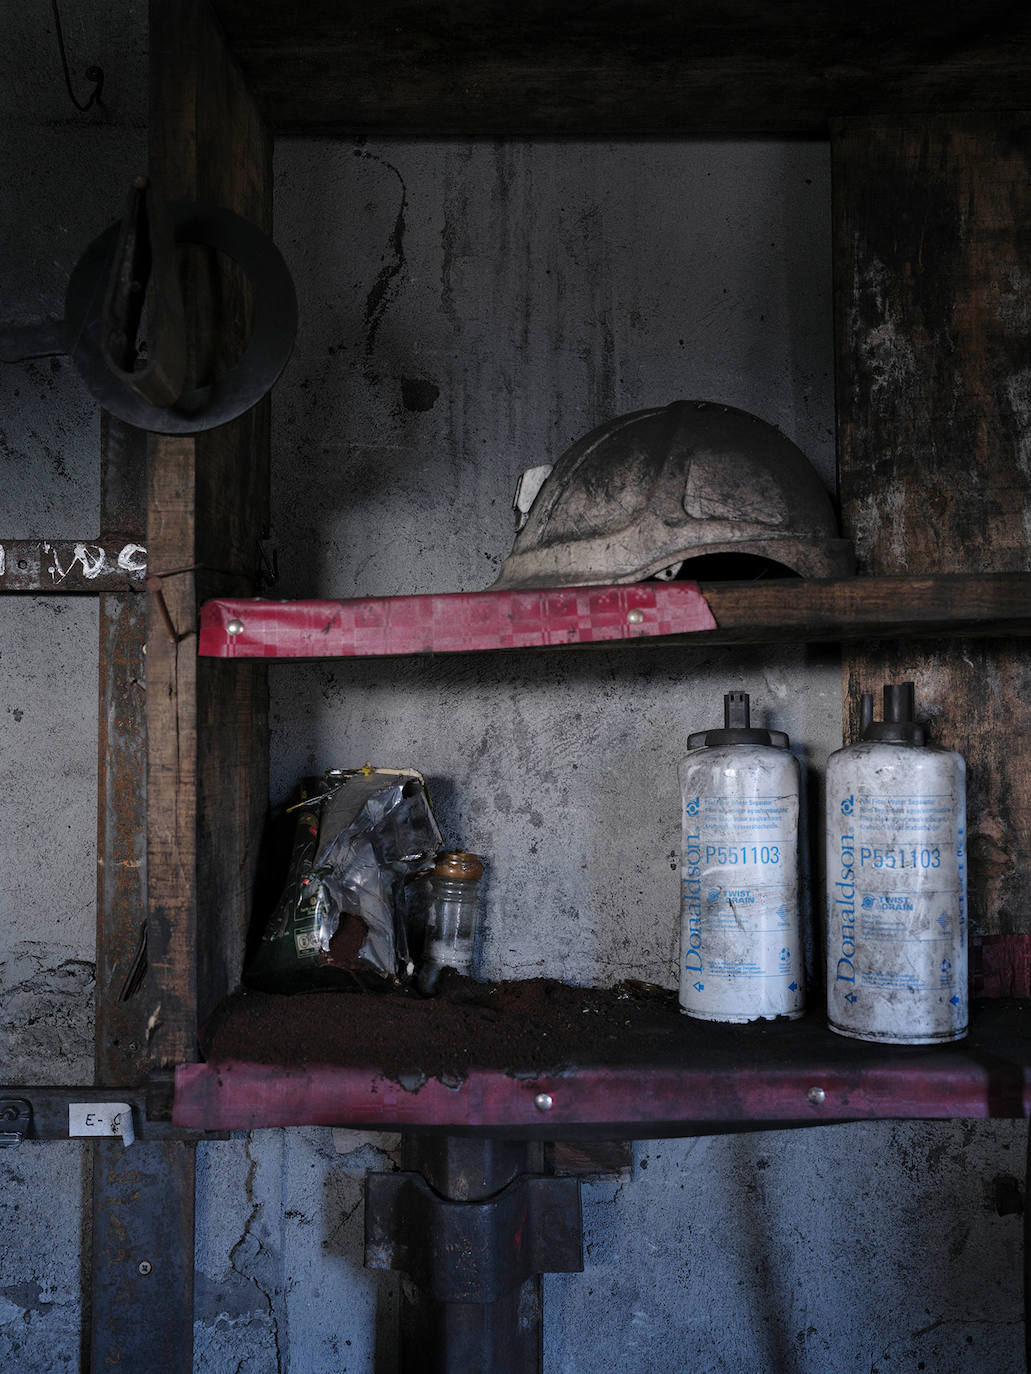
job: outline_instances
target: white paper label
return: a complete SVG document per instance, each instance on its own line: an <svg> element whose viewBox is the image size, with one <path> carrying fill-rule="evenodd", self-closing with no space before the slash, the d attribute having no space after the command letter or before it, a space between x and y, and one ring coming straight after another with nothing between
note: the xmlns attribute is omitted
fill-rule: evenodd
<svg viewBox="0 0 1031 1374"><path fill-rule="evenodd" d="M131 1105L123 1102L82 1102L69 1104L69 1137L81 1137L112 1136L121 1138L125 1146L131 1145L135 1138Z"/></svg>

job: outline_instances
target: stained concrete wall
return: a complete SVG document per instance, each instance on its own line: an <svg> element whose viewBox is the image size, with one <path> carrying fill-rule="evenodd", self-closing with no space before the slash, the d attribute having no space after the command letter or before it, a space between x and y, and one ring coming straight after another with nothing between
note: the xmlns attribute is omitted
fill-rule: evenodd
<svg viewBox="0 0 1031 1374"><path fill-rule="evenodd" d="M0 597L0 1083L90 1083L93 1075L93 1008L96 916L97 606L91 598ZM0 325L22 325L63 316L66 279L83 249L117 214L132 170L146 165L145 3L108 5L63 4L66 40L80 98L92 89L82 69L95 61L106 71L105 110L79 114L67 96L49 5L5 6L0 50ZM90 1152L78 1142L28 1144L0 1156L0 1370L8 1374L80 1369L87 1300ZM99 411L64 357L0 365L0 544L6 538L94 538L99 531Z"/></svg>
<svg viewBox="0 0 1031 1374"><path fill-rule="evenodd" d="M685 397L740 405L783 427L833 482L827 148L806 143L367 145L288 142L278 149L276 231L305 301L298 347L274 410L276 532L285 596L479 590L493 581L513 538L512 494L523 468L555 459L574 440L612 416ZM281 799L304 770L361 764L413 765L425 773L449 842L487 857L484 972L493 977L542 974L585 984L634 977L670 985L676 962L680 806L675 767L691 730L721 723L722 692L744 687L761 717L788 731L810 765L840 743L840 681L834 655L802 647L790 651L587 653L278 667L273 674L273 795Z"/></svg>
<svg viewBox="0 0 1031 1374"><path fill-rule="evenodd" d="M473 589L489 584L510 544L513 480L612 414L686 395L739 404L780 425L833 484L827 148L812 143L458 145L289 142L278 146L276 235L298 284L302 322L296 353L274 396L274 504L283 596ZM544 1280L548 1374L606 1370L793 1371L803 1374L906 1368L952 1374L1023 1369L1019 1259L1023 1127L1009 1123L878 1124L636 1145L632 1179L585 1188L586 1273ZM816 794L824 757L840 740L840 678L827 650L662 651L637 655L584 653L275 668L272 685L274 802L306 771L366 761L410 763L427 773L447 838L487 855L485 973L610 982L627 975L673 985L679 812L674 769L687 731L711 722L723 689L744 687L770 722L790 732ZM89 600L0 599L0 1081L86 1081L92 1018L96 620ZM311 1130L248 1133L199 1149L195 1368L215 1374L316 1374L393 1368L397 1279L361 1269L363 1171L396 1165L396 1140ZM127 175L144 157L145 5L62 3L72 66L104 65L107 111L81 116L66 101L48 9L28 6L9 17L0 85L2 320L18 323L61 312L64 282L83 245L118 214ZM81 1368L89 1157L73 1143L26 1146L0 1161L0 1371ZM97 526L98 413L65 361L0 366L1 537L90 535Z"/></svg>

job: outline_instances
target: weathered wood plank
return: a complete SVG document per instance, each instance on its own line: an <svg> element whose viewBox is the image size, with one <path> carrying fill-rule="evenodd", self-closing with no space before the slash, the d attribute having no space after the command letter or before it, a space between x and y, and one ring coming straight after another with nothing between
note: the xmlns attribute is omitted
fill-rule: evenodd
<svg viewBox="0 0 1031 1374"><path fill-rule="evenodd" d="M1027 354L1028 224L1031 220L1031 117L925 119L886 124L846 120L834 129L835 252L840 488L844 532L855 539L859 570L876 574L951 572L1025 572L1031 565L1031 374ZM1025 641L971 643L961 640L930 651L909 642L851 653L843 668L850 739L856 727L859 693L911 677L934 741L959 750L968 762L971 928L985 934L1006 934L1031 930L1031 651Z"/></svg>
<svg viewBox="0 0 1031 1374"><path fill-rule="evenodd" d="M254 587L268 516L268 400L235 422L185 439L152 435L149 442L148 541L150 575L159 577L168 622L153 598L148 633L148 775L151 1055L156 1066L196 1057L196 1024L239 978L259 838L267 802L267 712L265 676L260 664L233 678L196 658L197 597ZM226 206L267 230L271 219L271 147L269 137L204 0L151 0L151 176L163 196ZM246 339L250 302L239 275L212 254L192 250L186 255L185 280L193 384L204 381L225 364Z"/></svg>
<svg viewBox="0 0 1031 1374"><path fill-rule="evenodd" d="M819 0L729 0L716 6L697 0L653 0L585 5L576 0L471 0L383 1L374 7L347 0L315 0L297 8L266 0L213 0L234 50L272 127L290 133L488 135L675 135L735 131L822 133L833 115L1019 108L1026 98L1031 18L1025 6L980 0L955 8L927 3L828 5Z"/></svg>
<svg viewBox="0 0 1031 1374"><path fill-rule="evenodd" d="M98 1084L137 1083L145 1076L147 1059L145 996L140 978L133 977L136 961L142 957L146 917L146 797L145 656L146 599L141 587L121 594L104 591L99 602L98 841L95 1069ZM108 531L131 525L142 531L145 521L146 435L105 413L101 428L101 533L109 546ZM146 550L138 548L145 566Z"/></svg>
<svg viewBox="0 0 1031 1374"><path fill-rule="evenodd" d="M963 633L984 637L1031 634L1031 575L1027 574L863 577L832 581L758 582L750 584L702 584L701 588L720 628L697 637L708 642L735 643L779 642L788 639L810 642L910 636L956 636Z"/></svg>

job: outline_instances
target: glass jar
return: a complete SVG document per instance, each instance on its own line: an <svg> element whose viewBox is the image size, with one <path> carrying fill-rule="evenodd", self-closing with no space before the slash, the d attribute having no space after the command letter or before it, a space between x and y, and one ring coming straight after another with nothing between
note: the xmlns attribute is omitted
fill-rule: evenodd
<svg viewBox="0 0 1031 1374"><path fill-rule="evenodd" d="M444 851L439 854L428 882L429 894L422 964L418 979L419 989L425 993L433 992L443 967L450 967L463 974L471 974L474 960L476 932L479 910L479 885L483 872L482 860L475 854L458 851Z"/></svg>

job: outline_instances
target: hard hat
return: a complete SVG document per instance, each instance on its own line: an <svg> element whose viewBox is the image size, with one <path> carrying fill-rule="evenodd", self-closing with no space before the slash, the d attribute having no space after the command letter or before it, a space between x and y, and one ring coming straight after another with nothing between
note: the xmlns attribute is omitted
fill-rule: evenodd
<svg viewBox="0 0 1031 1374"><path fill-rule="evenodd" d="M525 520L494 587L501 588L624 583L675 572L683 560L716 553L752 554L774 561L805 577L834 577L853 572L853 545L839 537L831 502L815 470L798 447L772 425L741 409L703 401L678 401L668 406L632 412L598 427L568 449L551 469L539 466L524 473L515 501Z"/></svg>

